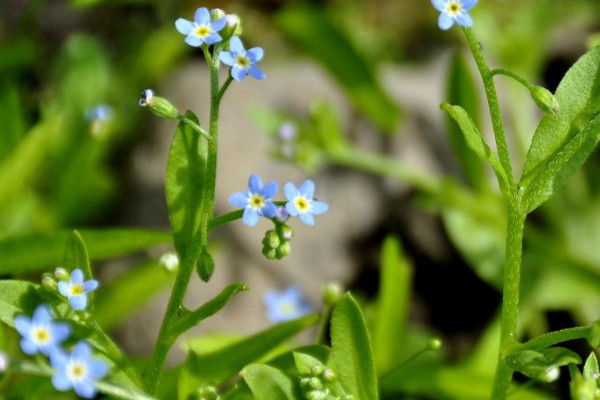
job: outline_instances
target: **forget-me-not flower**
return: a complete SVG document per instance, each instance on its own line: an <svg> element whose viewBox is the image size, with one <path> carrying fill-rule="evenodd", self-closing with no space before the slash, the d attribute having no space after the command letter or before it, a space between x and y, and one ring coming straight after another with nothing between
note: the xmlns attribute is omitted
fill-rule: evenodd
<svg viewBox="0 0 600 400"><path fill-rule="evenodd" d="M220 52L219 59L225 64L231 67L231 77L237 81L242 81L248 74L257 80L261 80L265 79L265 75L260 68L254 65L263 58L263 49L259 47L255 47L246 51L239 37L237 36L232 36L229 42L229 52L225 51Z"/></svg>
<svg viewBox="0 0 600 400"><path fill-rule="evenodd" d="M314 225L314 219L313 214L317 215L325 213L329 207L327 203L317 201L313 199L315 188L314 182L311 180L307 180L302 183L298 189L290 182L286 183L284 189L285 195L288 201L286 204L286 208L289 214L294 217L299 216L302 222L308 225Z"/></svg>
<svg viewBox="0 0 600 400"><path fill-rule="evenodd" d="M176 28L181 34L186 35L185 42L191 46L198 47L205 43L211 45L222 40L222 38L217 32L224 28L226 24L226 19L222 18L211 22L211 15L207 8L201 7L196 10L193 22L182 18L177 19L175 23Z"/></svg>
<svg viewBox="0 0 600 400"><path fill-rule="evenodd" d="M431 0L434 7L441 13L438 19L438 25L440 29L447 30L451 28L455 22L464 27L470 27L473 25L473 21L471 17L467 12L477 4L477 0Z"/></svg>
<svg viewBox="0 0 600 400"><path fill-rule="evenodd" d="M109 105L105 104L100 104L100 105L90 108L85 111L84 115L87 120L91 122L100 121L107 121L111 119L113 114L113 110Z"/></svg>
<svg viewBox="0 0 600 400"><path fill-rule="evenodd" d="M15 327L22 337L20 344L21 349L28 355L34 355L40 352L46 355L50 355L56 348L59 345L69 337L70 333L70 328L67 323L55 322L47 305L43 304L36 308L31 319L24 315L20 315L15 318Z"/></svg>
<svg viewBox="0 0 600 400"><path fill-rule="evenodd" d="M263 300L267 308L267 317L272 321L278 323L287 321L299 318L312 312L312 308L308 302L302 298L302 294L299 288L295 286L289 286L281 292L270 290L264 293Z"/></svg>
<svg viewBox="0 0 600 400"><path fill-rule="evenodd" d="M79 397L88 398L92 398L96 396L95 381L105 376L108 371L108 367L106 363L98 359L92 357L92 351L90 345L84 341L80 341L75 346L70 354L58 350L52 353L50 358L50 362L55 371L52 377L52 384L57 390L66 391L73 388Z"/></svg>
<svg viewBox="0 0 600 400"><path fill-rule="evenodd" d="M257 174L252 174L249 179L248 184L249 188L247 192L237 192L231 195L228 202L235 207L244 208L243 221L247 226L254 226L258 221L260 215L264 216L268 218L274 217L277 212L277 206L273 203L272 199L278 191L278 186L275 181L271 181L263 186L260 178Z"/></svg>
<svg viewBox="0 0 600 400"><path fill-rule="evenodd" d="M77 311L84 310L87 306L87 294L90 292L95 290L98 286L98 281L94 280L83 281L84 277L81 269L76 269L71 272L70 281L58 281L58 290L63 296L67 297L72 308Z"/></svg>

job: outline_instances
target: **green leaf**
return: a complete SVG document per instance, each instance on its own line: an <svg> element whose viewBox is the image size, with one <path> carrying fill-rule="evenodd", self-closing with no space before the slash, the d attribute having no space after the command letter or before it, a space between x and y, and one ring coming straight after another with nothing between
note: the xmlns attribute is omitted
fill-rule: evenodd
<svg viewBox="0 0 600 400"><path fill-rule="evenodd" d="M383 89L378 81L372 68L372 60L368 60L357 51L349 39L326 15L323 11L313 6L303 5L286 8L276 16L277 25L288 38L324 66L346 92L356 108L369 118L378 128L387 133L391 133L397 124L400 116L398 108Z"/></svg>
<svg viewBox="0 0 600 400"><path fill-rule="evenodd" d="M600 375L600 368L598 364L598 361L595 354L591 352L584 365L583 371L583 375L585 379L590 379L597 380Z"/></svg>
<svg viewBox="0 0 600 400"><path fill-rule="evenodd" d="M378 394L377 381L371 345L366 323L362 313L358 305L351 295L347 294L337 303L334 309L331 322L331 336L332 348L331 361L333 370L338 374L341 383L349 394L357 400L378 400Z"/></svg>
<svg viewBox="0 0 600 400"><path fill-rule="evenodd" d="M67 242L64 255L64 265L68 271L72 271L76 269L82 270L84 277L84 281L93 278L88 253L84 242L79 232L75 230L72 233ZM89 293L89 306L88 310L93 311L94 307L94 292Z"/></svg>
<svg viewBox="0 0 600 400"><path fill-rule="evenodd" d="M461 107L445 103L440 106L444 110L457 122L463 134L467 145L482 159L488 162L493 169L497 177L500 187L502 190L509 185L509 179L497 156L486 143L466 111Z"/></svg>
<svg viewBox="0 0 600 400"><path fill-rule="evenodd" d="M17 315L22 314L31 315L37 306L41 303L41 299L37 292L39 287L30 282L14 280L2 280L0 283L0 320L9 326L14 328L14 319Z"/></svg>
<svg viewBox="0 0 600 400"><path fill-rule="evenodd" d="M295 351L294 350L293 355L298 373L302 375L311 375L314 367L321 368L325 369L325 365L318 359L310 355Z"/></svg>
<svg viewBox="0 0 600 400"><path fill-rule="evenodd" d="M315 315L310 315L299 319L283 323L212 353L201 355L190 353L185 365L185 371L196 379L196 384L218 384L225 381L240 371L248 364L258 360L268 353L274 348L317 322L319 317Z"/></svg>
<svg viewBox="0 0 600 400"><path fill-rule="evenodd" d="M15 274L43 270L49 267L54 267L61 264L63 260L65 245L71 234L71 231L58 231L49 233L33 234L0 240L0 274ZM87 244L90 259L99 260L116 257L170 242L171 238L168 233L161 231L130 229L109 229L105 230L82 230L78 232Z"/></svg>
<svg viewBox="0 0 600 400"><path fill-rule="evenodd" d="M527 211L532 211L544 201L559 187L564 183L589 155L598 140L598 121L596 117L600 110L600 48L595 48L580 58L566 74L557 89L555 96L560 106L560 111L555 114L547 114L541 121L537 128L527 155L520 184L525 189L524 202Z"/></svg>
<svg viewBox="0 0 600 400"><path fill-rule="evenodd" d="M145 393L138 390L132 387L126 387L113 384L108 382L102 381L96 381L95 386L98 391L99 392L117 399L130 400L159 400L154 397L150 396Z"/></svg>
<svg viewBox="0 0 600 400"><path fill-rule="evenodd" d="M0 81L0 118L3 122L3 139L0 143L0 160L9 154L25 134L27 130L27 123L25 109L23 106L21 95L16 84L7 79Z"/></svg>
<svg viewBox="0 0 600 400"><path fill-rule="evenodd" d="M117 277L108 284L103 284L99 287L95 305L94 316L99 325L108 330L120 324L126 317L130 315L142 306L154 295L159 291L167 286L170 282L164 271L155 260L143 262Z"/></svg>
<svg viewBox="0 0 600 400"><path fill-rule="evenodd" d="M373 349L377 370L379 374L389 370L398 364L397 355L403 345L404 339L406 320L408 312L412 279L412 268L402 253L401 245L397 238L389 236L384 241L381 258L381 271L379 297L377 303L377 317L373 331Z"/></svg>
<svg viewBox="0 0 600 400"><path fill-rule="evenodd" d="M259 364L252 364L243 369L243 376L257 400L299 400L303 398L299 387L295 380L281 371L271 366Z"/></svg>
<svg viewBox="0 0 600 400"><path fill-rule="evenodd" d="M168 158L166 176L166 196L170 222L172 227L174 243L181 261L187 262L189 256L194 265L200 253L200 242L195 238L200 228L203 212L203 196L207 157L207 147L203 138L187 124L180 122L172 140ZM184 116L199 125L198 118L189 110Z"/></svg>
<svg viewBox="0 0 600 400"><path fill-rule="evenodd" d="M268 361L267 364L268 364L281 370L291 374L297 374L299 370L298 367L298 363L296 359L296 354L299 354L310 357L323 365L327 364L331 350L329 347L322 345L309 345L300 347L282 354Z"/></svg>
<svg viewBox="0 0 600 400"><path fill-rule="evenodd" d="M580 357L575 353L565 348L557 347L552 347L540 351L528 350L518 350L511 353L504 357L505 363L512 369L532 378L544 381L554 380L555 378L550 376L551 369L570 364L577 364L581 363Z"/></svg>
<svg viewBox="0 0 600 400"><path fill-rule="evenodd" d="M198 324L203 320L213 315L223 308L236 293L250 289L246 284L235 283L229 285L221 291L221 293L211 300L192 312L189 312L184 315L175 322L174 322L169 331L169 335L175 338Z"/></svg>
<svg viewBox="0 0 600 400"><path fill-rule="evenodd" d="M472 74L464 57L460 51L456 51L453 55L449 70L447 81L447 96L449 104L457 104L462 106L471 117L475 126L479 126L480 120L479 100L478 91ZM451 144L457 160L469 183L475 188L480 189L487 186L487 177L481 161L469 148L459 127L453 122L451 118L447 118L447 130Z"/></svg>

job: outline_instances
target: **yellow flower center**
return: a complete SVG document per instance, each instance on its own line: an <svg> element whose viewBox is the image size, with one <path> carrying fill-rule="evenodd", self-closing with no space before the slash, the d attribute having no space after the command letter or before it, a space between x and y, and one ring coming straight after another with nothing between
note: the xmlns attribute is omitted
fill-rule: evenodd
<svg viewBox="0 0 600 400"><path fill-rule="evenodd" d="M304 198L302 197L298 197L295 201L296 206L299 211L302 212L306 211L309 209L309 205L308 201Z"/></svg>
<svg viewBox="0 0 600 400"><path fill-rule="evenodd" d="M251 207L258 209L262 209L265 203L265 200L263 196L256 194L254 194L250 199L250 203Z"/></svg>
<svg viewBox="0 0 600 400"><path fill-rule="evenodd" d="M84 293L83 287L81 285L77 284L73 284L70 289L71 295L75 296L76 295L80 295Z"/></svg>
<svg viewBox="0 0 600 400"><path fill-rule="evenodd" d="M294 307L291 303L287 302L280 304L280 311L284 314L288 315L294 312Z"/></svg>
<svg viewBox="0 0 600 400"><path fill-rule="evenodd" d="M69 365L67 373L70 379L75 381L83 379L86 375L87 373L87 369L85 365L81 363L77 362L74 362Z"/></svg>
<svg viewBox="0 0 600 400"><path fill-rule="evenodd" d="M447 3L446 8L447 13L452 14L450 15L455 16L458 14L462 11L462 4L458 1L451 1Z"/></svg>
<svg viewBox="0 0 600 400"><path fill-rule="evenodd" d="M238 56L236 60L237 64L241 67L243 68L247 68L250 64L250 62L248 58L244 56Z"/></svg>
<svg viewBox="0 0 600 400"><path fill-rule="evenodd" d="M207 26L200 26L195 29L195 34L200 37L204 37L208 36L211 32L211 29Z"/></svg>
<svg viewBox="0 0 600 400"><path fill-rule="evenodd" d="M47 343L50 339L50 335L48 331L44 328L35 328L33 335L33 336L38 343L43 344Z"/></svg>

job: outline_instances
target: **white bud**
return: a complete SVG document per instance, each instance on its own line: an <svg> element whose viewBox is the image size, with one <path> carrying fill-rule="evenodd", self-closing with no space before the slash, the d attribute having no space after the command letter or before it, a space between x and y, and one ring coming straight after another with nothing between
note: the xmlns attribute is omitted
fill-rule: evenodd
<svg viewBox="0 0 600 400"><path fill-rule="evenodd" d="M8 368L10 361L9 357L4 353L2 352L0 352L0 373L1 373L5 372Z"/></svg>
<svg viewBox="0 0 600 400"><path fill-rule="evenodd" d="M177 271L179 265L179 261L178 257L175 253L171 252L162 255L159 261L159 264L164 267L170 272L172 272Z"/></svg>

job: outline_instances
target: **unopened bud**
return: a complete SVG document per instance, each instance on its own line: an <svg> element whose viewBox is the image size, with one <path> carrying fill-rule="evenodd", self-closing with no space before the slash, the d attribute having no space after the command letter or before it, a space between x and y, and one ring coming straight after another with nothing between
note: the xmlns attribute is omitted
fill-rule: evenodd
<svg viewBox="0 0 600 400"><path fill-rule="evenodd" d="M560 374L560 370L559 367L551 367L546 370L544 374L540 377L540 380L544 382L551 382L555 381L559 378Z"/></svg>
<svg viewBox="0 0 600 400"><path fill-rule="evenodd" d="M312 389L320 389L324 386L323 385L322 381L318 378L314 377L316 378L311 378L309 383L308 386Z"/></svg>
<svg viewBox="0 0 600 400"><path fill-rule="evenodd" d="M61 280L70 280L70 276L68 272L65 268L59 267L57 267L54 272L54 276L58 279Z"/></svg>
<svg viewBox="0 0 600 400"><path fill-rule="evenodd" d="M341 298L343 294L343 290L340 284L334 282L330 282L323 286L322 291L323 301L325 305L331 306L337 303L337 301Z"/></svg>
<svg viewBox="0 0 600 400"><path fill-rule="evenodd" d="M323 373L323 378L329 382L334 382L337 378L335 374L331 369L327 368Z"/></svg>
<svg viewBox="0 0 600 400"><path fill-rule="evenodd" d="M172 252L169 252L162 255L159 260L159 264L169 273L173 273L177 271L179 266L179 259L176 253Z"/></svg>
<svg viewBox="0 0 600 400"><path fill-rule="evenodd" d="M439 350L442 346L442 342L441 340L436 338L437 339L431 339L428 344L428 349L433 350Z"/></svg>
<svg viewBox="0 0 600 400"><path fill-rule="evenodd" d="M317 377L321 377L325 370L325 367L321 365L317 365L311 368L311 375Z"/></svg>
<svg viewBox="0 0 600 400"><path fill-rule="evenodd" d="M0 352L0 374L1 374L7 370L10 363L10 359L9 358L4 352Z"/></svg>
<svg viewBox="0 0 600 400"><path fill-rule="evenodd" d="M291 250L291 246L289 242L285 241L286 242L281 243L277 249L276 248L277 259L281 259L286 256L290 254Z"/></svg>
<svg viewBox="0 0 600 400"><path fill-rule="evenodd" d="M268 247L272 248L276 248L280 245L281 241L281 240L278 234L275 230L270 230L266 232L265 237L263 240L263 244Z"/></svg>
<svg viewBox="0 0 600 400"><path fill-rule="evenodd" d="M554 114L560 110L560 106L554 95L547 89L543 87L539 86L535 86L530 90L531 96L535 102L541 110L547 113Z"/></svg>
<svg viewBox="0 0 600 400"><path fill-rule="evenodd" d="M235 14L228 14L225 16L226 22L225 27L219 32L223 39L225 41L235 35L240 36L242 32L240 18Z"/></svg>
<svg viewBox="0 0 600 400"><path fill-rule="evenodd" d="M292 239L294 232L292 228L287 225L283 224L278 226L278 230L280 235L283 239L288 241Z"/></svg>
<svg viewBox="0 0 600 400"><path fill-rule="evenodd" d="M149 108L151 112L160 117L171 119L176 119L180 116L177 110L167 99L161 97L155 96L151 89L147 89L142 91L139 102L140 106Z"/></svg>
<svg viewBox="0 0 600 400"><path fill-rule="evenodd" d="M309 392L305 395L307 400L326 400L329 394L329 389L324 389L326 390L314 390Z"/></svg>
<svg viewBox="0 0 600 400"><path fill-rule="evenodd" d="M42 286L50 291L55 291L58 289L58 285L55 279L51 274L47 273L43 275L41 282Z"/></svg>
<svg viewBox="0 0 600 400"><path fill-rule="evenodd" d="M263 247L263 253L267 259L272 260L276 258L277 256L277 249L268 247Z"/></svg>
<svg viewBox="0 0 600 400"><path fill-rule="evenodd" d="M207 251L206 248L204 248L196 264L196 269L199 276L204 282L208 282L212 276L214 269L214 265L215 267L214 261L211 256Z"/></svg>
<svg viewBox="0 0 600 400"><path fill-rule="evenodd" d="M211 21L215 21L225 17L226 16L225 12L222 9L216 8L212 10L211 11Z"/></svg>

